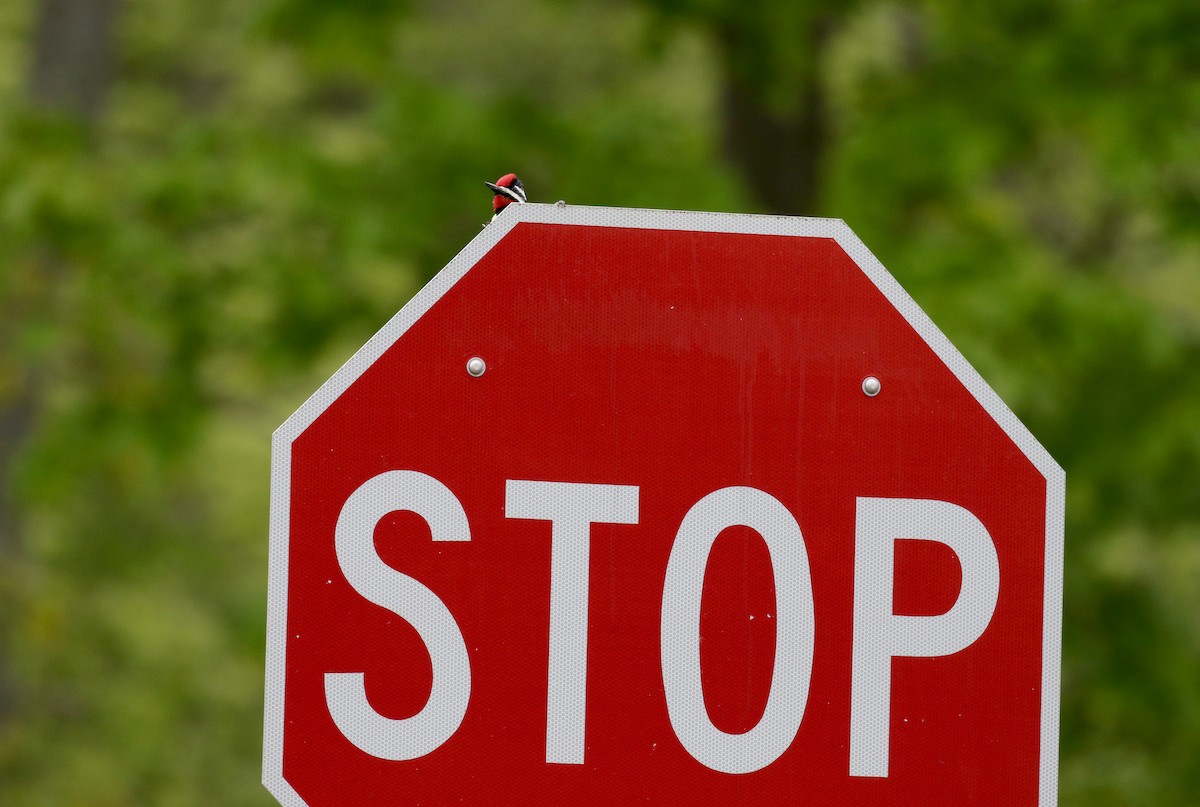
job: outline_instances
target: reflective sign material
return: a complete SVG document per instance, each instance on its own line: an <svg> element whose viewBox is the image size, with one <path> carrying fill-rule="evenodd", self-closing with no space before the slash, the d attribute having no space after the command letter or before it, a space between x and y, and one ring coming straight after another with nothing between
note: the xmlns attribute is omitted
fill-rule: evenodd
<svg viewBox="0 0 1200 807"><path fill-rule="evenodd" d="M867 249L841 221L526 204L499 216L275 433L273 449L264 782L285 807L370 804L655 805L1053 805L1056 788L1064 478L1060 468Z"/></svg>

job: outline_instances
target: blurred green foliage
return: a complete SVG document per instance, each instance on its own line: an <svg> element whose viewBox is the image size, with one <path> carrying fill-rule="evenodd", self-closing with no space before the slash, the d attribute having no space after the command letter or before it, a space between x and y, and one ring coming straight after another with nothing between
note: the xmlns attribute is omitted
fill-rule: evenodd
<svg viewBox="0 0 1200 807"><path fill-rule="evenodd" d="M324 2L317 0L126 0L120 9L115 78L104 115L92 127L30 107L26 88L35 0L0 4L0 743L0 803L16 805L267 805L259 784L269 432L471 237L490 213L484 180L518 169L535 200L751 212L765 206L726 143L718 88L732 76L779 111L798 101L788 88L809 80L822 92L824 141L811 214L844 217L1069 472L1060 803L1191 807L1200 801L1200 272L1200 9L1194 0L1015 0L1006 3L902 2L443 0Z"/></svg>

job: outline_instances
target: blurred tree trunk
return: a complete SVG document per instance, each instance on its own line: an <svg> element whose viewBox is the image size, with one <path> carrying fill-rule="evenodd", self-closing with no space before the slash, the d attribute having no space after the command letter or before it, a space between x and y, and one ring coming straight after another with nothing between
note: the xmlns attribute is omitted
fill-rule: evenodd
<svg viewBox="0 0 1200 807"><path fill-rule="evenodd" d="M734 167L757 202L773 214L816 215L823 188L822 168L829 149L831 133L825 71L829 44L838 26L854 11L860 0L762 0L757 4L747 4L742 0L641 0L663 23L697 27L709 33L719 59L718 124L725 159Z"/></svg>
<svg viewBox="0 0 1200 807"><path fill-rule="evenodd" d="M119 0L40 0L33 39L33 52L27 91L34 107L73 118L88 126L95 124L103 113L112 76L113 31ZM9 355L3 369L7 382L0 386L0 564L14 570L22 554L21 521L13 480L15 466L34 429L43 391L36 369L25 366L25 356ZM12 715L18 696L6 656L10 645L7 626L0 622L0 722ZM14 331L20 328L22 309L15 304L4 315L4 331ZM13 591L0 590L0 602L16 596ZM17 340L4 339L10 345Z"/></svg>
<svg viewBox="0 0 1200 807"><path fill-rule="evenodd" d="M756 199L773 214L815 215L821 192L821 166L827 150L829 132L822 61L830 24L826 18L813 24L803 56L803 66L796 76L766 76L736 69L746 61L745 53L757 43L743 37L737 28L725 25L717 30L717 40L724 57L719 113L725 156L738 171ZM787 81L794 78L782 103L774 102L768 88Z"/></svg>
<svg viewBox="0 0 1200 807"><path fill-rule="evenodd" d="M9 391L8 399L0 400L0 566L12 572L16 567L15 562L19 546L18 523L12 476L14 461L32 428L35 412L35 400L34 385L28 384ZM10 644L9 625L0 620L0 724L4 721L14 709L17 698L7 657ZM6 586L0 589L0 604L5 612L11 613L10 601L16 594Z"/></svg>
<svg viewBox="0 0 1200 807"><path fill-rule="evenodd" d="M32 101L39 107L77 117L87 123L94 123L102 114L112 75L113 29L119 0L41 0L34 34L33 57L29 90Z"/></svg>
<svg viewBox="0 0 1200 807"><path fill-rule="evenodd" d="M34 34L33 51L28 90L30 99L36 107L71 117L90 125L102 116L111 80L114 26L119 0L40 0ZM19 546L16 508L12 488L13 465L33 426L40 395L37 374L21 366L21 357L12 355L7 389L0 389L0 556L17 551ZM11 328L22 312L14 305L13 316L4 317Z"/></svg>
<svg viewBox="0 0 1200 807"><path fill-rule="evenodd" d="M33 425L35 405L32 383L20 389L14 390L0 404L0 560L17 548L17 530L12 474L14 461Z"/></svg>

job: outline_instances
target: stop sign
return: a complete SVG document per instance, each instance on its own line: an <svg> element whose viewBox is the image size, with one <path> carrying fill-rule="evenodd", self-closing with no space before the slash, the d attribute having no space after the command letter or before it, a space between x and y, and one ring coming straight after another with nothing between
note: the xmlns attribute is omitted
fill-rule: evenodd
<svg viewBox="0 0 1200 807"><path fill-rule="evenodd" d="M1064 482L1061 469L857 238L841 221L531 205L512 206L471 243L275 433L273 448L264 782L283 805L458 804L1051 805L1056 801Z"/></svg>

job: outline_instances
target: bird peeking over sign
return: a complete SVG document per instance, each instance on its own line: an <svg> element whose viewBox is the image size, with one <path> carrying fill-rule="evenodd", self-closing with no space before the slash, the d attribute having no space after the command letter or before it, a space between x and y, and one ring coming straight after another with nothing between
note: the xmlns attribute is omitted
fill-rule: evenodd
<svg viewBox="0 0 1200 807"><path fill-rule="evenodd" d="M498 179L495 183L484 182L494 193L493 202L493 221L511 203L523 204L527 201L526 194L523 184L515 173L508 173Z"/></svg>

